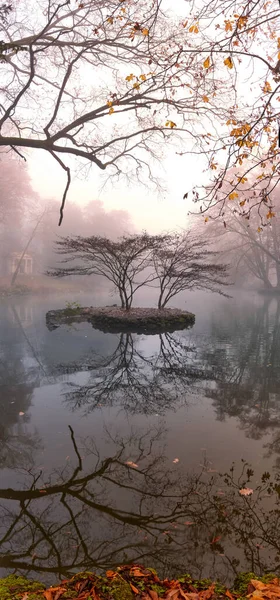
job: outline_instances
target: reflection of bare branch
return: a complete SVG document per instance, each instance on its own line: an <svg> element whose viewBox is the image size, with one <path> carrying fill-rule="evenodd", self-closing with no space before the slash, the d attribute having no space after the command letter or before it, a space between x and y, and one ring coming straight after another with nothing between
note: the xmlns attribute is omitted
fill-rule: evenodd
<svg viewBox="0 0 280 600"><path fill-rule="evenodd" d="M90 374L90 382L82 386L74 383L68 384L65 396L68 404L75 410L84 406L90 412L99 406L110 405L119 403L128 411L148 414L157 413L163 414L168 406L169 410L175 403L182 400L190 390L190 386L196 382L210 377L204 369L194 363L194 349L182 341L179 335L163 334L159 337L160 344L159 352L151 356L147 356L137 348L136 339L132 334L120 334L118 346L109 357L96 357L94 361L90 360L86 367ZM83 367L82 365L67 365L67 372L74 372ZM63 370L63 364L58 368Z"/></svg>
<svg viewBox="0 0 280 600"><path fill-rule="evenodd" d="M243 552L246 565L255 570L266 568L265 555L259 555L258 546L263 543L269 550L269 567L274 568L272 553L276 560L280 549L277 533L280 518L276 499L275 508L266 513L265 498L268 492L272 496L273 485L268 474L264 474L261 484L255 486L254 496L249 498L238 496L237 491L251 480L253 472L245 462L239 476L231 469L229 474L214 477L207 474L207 468L197 475L186 477L177 468L169 469L161 450L157 452L155 444L159 441L158 432L150 432L128 440L115 438L119 448L114 456L101 460L94 444L91 454L89 440L85 443L91 463L93 456L97 465L88 473L84 472L83 462L72 428L71 437L78 464L60 484L53 486L48 483L39 488L40 480L35 476L29 490L0 490L0 497L6 501L0 507L2 514L0 544L2 566L30 572L37 571L67 576L79 570L114 566L123 561L124 556L131 561L146 560L158 567L168 566L168 572L181 567L178 561L178 548L185 566L198 573L203 560L206 565L212 563L216 576L226 571L232 576L237 568L231 542L238 552ZM137 455L138 467L131 467L126 458ZM19 507L15 512L10 509L16 501ZM126 495L123 503L122 489Z"/></svg>

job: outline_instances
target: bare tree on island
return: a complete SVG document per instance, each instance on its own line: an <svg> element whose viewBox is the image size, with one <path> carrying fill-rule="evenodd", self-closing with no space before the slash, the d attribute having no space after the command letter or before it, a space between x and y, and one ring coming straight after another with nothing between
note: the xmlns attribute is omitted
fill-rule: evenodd
<svg viewBox="0 0 280 600"><path fill-rule="evenodd" d="M214 263L213 259L218 253L209 249L209 243L201 239L195 238L189 233L182 235L176 235L168 236L167 240L162 240L161 247L156 250L153 255L153 265L160 291L158 301L158 308L161 309L165 308L168 302L182 291L197 289L203 289L225 295L221 287L228 284L227 277L227 265Z"/></svg>
<svg viewBox="0 0 280 600"><path fill-rule="evenodd" d="M213 263L213 259L217 253L210 250L206 241L196 240L188 234L182 235L174 234L150 235L146 233L136 235L124 236L116 241L112 241L107 238L98 236L86 237L71 237L61 238L57 243L57 253L65 258L62 259L63 266L48 272L50 276L61 277L73 275L96 275L103 276L114 285L118 292L122 308L127 310L131 308L135 293L143 286L159 287L158 309L163 309L172 298L182 291L196 289L206 289L226 295L220 287L227 284L227 270L225 265ZM71 266L66 265L71 262Z"/></svg>
<svg viewBox="0 0 280 600"><path fill-rule="evenodd" d="M79 236L62 238L57 242L57 252L60 256L64 256L62 263L67 263L75 261L81 262L72 266L64 266L47 273L57 277L63 277L71 275L96 275L105 277L117 290L120 298L121 308L130 310L135 293L138 289L154 281L156 275L147 268L152 264L152 254L167 236L155 236L144 234L124 236L115 241L100 236L84 237ZM138 280L141 274L143 279Z"/></svg>

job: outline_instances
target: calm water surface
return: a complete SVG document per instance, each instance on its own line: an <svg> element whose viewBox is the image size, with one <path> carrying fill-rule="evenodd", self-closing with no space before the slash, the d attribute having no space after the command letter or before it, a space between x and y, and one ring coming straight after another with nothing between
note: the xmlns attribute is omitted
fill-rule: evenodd
<svg viewBox="0 0 280 600"><path fill-rule="evenodd" d="M278 502L280 487L272 489L280 470L280 303L254 294L237 293L229 300L205 294L184 297L179 304L196 313L196 326L182 332L158 336L102 334L87 323L61 327L51 332L45 327L46 310L65 306L65 297L10 299L1 303L0 362L0 574L13 572L28 574L50 583L85 569L101 570L132 561L156 568L164 577L190 571L194 576L210 576L231 582L239 570L279 570L280 556ZM240 496L238 489L248 487L255 490L250 497ZM82 305L95 304L95 298L75 297Z"/></svg>

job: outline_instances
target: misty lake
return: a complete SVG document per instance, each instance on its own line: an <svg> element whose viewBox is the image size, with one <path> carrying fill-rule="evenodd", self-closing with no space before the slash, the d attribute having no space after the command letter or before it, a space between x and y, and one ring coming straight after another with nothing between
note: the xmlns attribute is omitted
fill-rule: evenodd
<svg viewBox="0 0 280 600"><path fill-rule="evenodd" d="M83 570L102 571L131 561L156 568L163 577L190 572L193 576L218 578L231 583L237 571L278 571L280 559L279 519L275 497L268 482L277 480L280 468L280 302L251 292L235 292L232 299L201 293L185 295L176 306L195 312L196 322L193 327L176 333L159 335L103 334L88 323L64 325L53 331L47 330L45 317L48 310L65 307L66 297L26 297L1 300L1 324L0 399L0 559L1 575L13 573L30 575L49 584ZM112 299L78 296L74 298L83 306L112 303ZM240 488L253 489L252 496L240 495Z"/></svg>

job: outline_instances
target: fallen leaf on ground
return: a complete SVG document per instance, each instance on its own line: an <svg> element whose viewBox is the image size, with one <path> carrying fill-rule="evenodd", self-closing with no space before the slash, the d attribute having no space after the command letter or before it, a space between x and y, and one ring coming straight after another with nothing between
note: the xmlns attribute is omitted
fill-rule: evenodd
<svg viewBox="0 0 280 600"><path fill-rule="evenodd" d="M280 599L280 580L276 578L270 582L266 584L260 581L256 580L251 580L249 584L255 588L253 592L247 595L247 599L254 598L259 598L265 600L267 599L271 600L275 600Z"/></svg>
<svg viewBox="0 0 280 600"><path fill-rule="evenodd" d="M66 588L59 586L60 587L50 588L49 589L44 591L43 594L46 600L59 600L60 596L62 596L63 593L66 592Z"/></svg>
<svg viewBox="0 0 280 600"><path fill-rule="evenodd" d="M215 592L215 583L213 583L209 588L200 592L200 600L210 600Z"/></svg>

